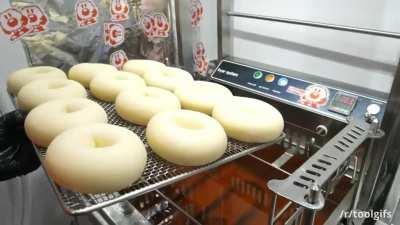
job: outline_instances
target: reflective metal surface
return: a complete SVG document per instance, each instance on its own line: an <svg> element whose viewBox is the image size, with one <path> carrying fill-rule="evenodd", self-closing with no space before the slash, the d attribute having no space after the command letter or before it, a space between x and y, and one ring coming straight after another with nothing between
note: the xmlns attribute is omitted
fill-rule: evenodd
<svg viewBox="0 0 400 225"><path fill-rule="evenodd" d="M400 33L396 33L394 32L377 30L364 28L346 26L333 24L322 23L310 21L298 20L286 18L268 16L264 15L260 15L245 13L229 11L226 15L233 17L240 17L253 19L266 20L275 22L288 23L298 25L308 26L321 28L328 29L337 30L356 33L378 36L393 38L400 39Z"/></svg>

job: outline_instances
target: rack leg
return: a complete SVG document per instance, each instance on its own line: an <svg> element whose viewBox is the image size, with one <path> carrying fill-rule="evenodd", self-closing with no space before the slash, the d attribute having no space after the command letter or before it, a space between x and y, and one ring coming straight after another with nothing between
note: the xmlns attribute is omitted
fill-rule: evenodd
<svg viewBox="0 0 400 225"><path fill-rule="evenodd" d="M315 218L316 212L317 211L313 210L305 209L301 218L301 223L299 224L304 225L314 225Z"/></svg>
<svg viewBox="0 0 400 225"><path fill-rule="evenodd" d="M303 216L302 214L301 220L301 224L304 225L314 225L315 218L316 212L315 210L308 209L304 209ZM314 184L311 187L309 195L307 201L312 204L316 203L317 202L319 198L319 194L321 193L321 189L318 185Z"/></svg>
<svg viewBox="0 0 400 225"><path fill-rule="evenodd" d="M275 221L275 216L276 206L277 196L275 193L272 199L271 206L271 214L269 218L269 223L267 224L271 225L274 225Z"/></svg>

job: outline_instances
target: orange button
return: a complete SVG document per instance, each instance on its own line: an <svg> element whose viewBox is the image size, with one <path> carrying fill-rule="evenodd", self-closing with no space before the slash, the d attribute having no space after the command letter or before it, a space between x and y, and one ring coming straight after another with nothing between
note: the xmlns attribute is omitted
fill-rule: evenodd
<svg viewBox="0 0 400 225"><path fill-rule="evenodd" d="M265 76L265 81L270 83L274 81L275 79L275 75L271 74L267 74L269 75Z"/></svg>

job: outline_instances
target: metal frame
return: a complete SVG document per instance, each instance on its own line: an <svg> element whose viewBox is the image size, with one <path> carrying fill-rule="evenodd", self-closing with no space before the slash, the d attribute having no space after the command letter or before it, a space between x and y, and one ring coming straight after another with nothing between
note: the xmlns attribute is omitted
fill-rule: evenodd
<svg viewBox="0 0 400 225"><path fill-rule="evenodd" d="M377 151L372 151L367 162L370 162L365 173L369 175L365 177L365 181L361 191L359 207L363 209L371 208L376 210L383 209L391 211L394 216L398 218L400 203L397 199L400 199L400 194L398 191L400 187L400 183L395 175L400 173L400 168L398 164L400 160L400 152L398 151L400 126L400 62L399 62L393 83L387 106L382 124L382 127L388 135L386 135L384 139L378 140L373 144L373 148ZM385 222L389 222L388 217L382 221Z"/></svg>
<svg viewBox="0 0 400 225"><path fill-rule="evenodd" d="M225 14L231 17L239 17L252 19L265 20L274 22L278 22L291 24L307 26L321 28L348 32L378 36L392 38L400 39L400 33L371 29L363 28L348 26L332 24L309 21L292 19L287 18L267 16L254 14L244 13L230 11Z"/></svg>
<svg viewBox="0 0 400 225"><path fill-rule="evenodd" d="M385 186L390 185L396 172L397 168L396 162L400 159L400 153L396 152L395 143L396 137L400 129L400 124L395 121L400 121L400 63L399 63L393 84L381 128L389 135L377 141L370 141L368 151L364 153L365 155L359 175L359 181L349 208L354 209L381 208L383 199L386 199L387 195L381 196ZM230 17L237 17L298 25L363 34L391 38L400 39L400 33L340 25L315 22L277 17L236 12L232 11L233 1L223 0L218 0L218 60L220 61L225 58L230 57L232 48L231 25ZM399 198L400 194L396 194L395 198ZM391 188L398 190L398 186ZM391 208L395 208L392 203ZM393 196L388 197L393 199Z"/></svg>
<svg viewBox="0 0 400 225"><path fill-rule="evenodd" d="M230 139L228 141L228 146L226 152L221 158L214 162L203 166L193 167L184 167L169 163L165 161L152 152L145 138L145 127L134 125L120 118L115 111L114 104L104 102L91 98L100 104L107 112L110 124L118 125L129 129L137 134L145 144L148 157L146 167L141 179L127 188L119 192L111 193L93 194L82 194L67 190L59 186L49 177L50 182L62 206L67 213L71 215L77 215L90 212L116 203L134 198L138 196L160 188L202 172L212 169L259 150L267 147L281 141L285 135L283 134L275 140L270 142L261 144L245 143ZM43 161L46 153L44 149L35 148L40 160Z"/></svg>

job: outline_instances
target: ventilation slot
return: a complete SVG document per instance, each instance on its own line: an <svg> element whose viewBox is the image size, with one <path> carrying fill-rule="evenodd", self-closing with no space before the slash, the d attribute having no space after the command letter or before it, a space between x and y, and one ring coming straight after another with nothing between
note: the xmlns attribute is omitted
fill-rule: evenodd
<svg viewBox="0 0 400 225"><path fill-rule="evenodd" d="M351 139L345 136L344 135L343 139L352 144L354 143Z"/></svg>
<svg viewBox="0 0 400 225"><path fill-rule="evenodd" d="M337 160L337 158L326 154L323 154L323 156L330 159Z"/></svg>
<svg viewBox="0 0 400 225"><path fill-rule="evenodd" d="M320 173L310 170L306 170L307 173L312 175L315 176L319 177L322 175Z"/></svg>
<svg viewBox="0 0 400 225"><path fill-rule="evenodd" d="M329 166L333 164L329 162L321 159L320 159L317 161L321 163Z"/></svg>
<svg viewBox="0 0 400 225"><path fill-rule="evenodd" d="M313 182L314 184L315 180L314 179L301 175L300 178L306 181Z"/></svg>
<svg viewBox="0 0 400 225"><path fill-rule="evenodd" d="M338 141L339 143L347 148L349 148L349 145L345 143L342 141Z"/></svg>
<svg viewBox="0 0 400 225"><path fill-rule="evenodd" d="M339 146L335 144L334 147L339 150L343 152L345 152L345 150Z"/></svg>
<svg viewBox="0 0 400 225"><path fill-rule="evenodd" d="M351 132L359 136L361 136L361 133L355 130L356 129L351 129Z"/></svg>
<svg viewBox="0 0 400 225"><path fill-rule="evenodd" d="M362 128L358 126L355 126L355 128L361 132L365 132L365 129Z"/></svg>
<svg viewBox="0 0 400 225"><path fill-rule="evenodd" d="M295 181L294 180L293 184L299 187L306 189L308 189L308 186L302 183Z"/></svg>
<svg viewBox="0 0 400 225"><path fill-rule="evenodd" d="M347 133L348 136L354 139L356 139L358 138L350 133Z"/></svg>
<svg viewBox="0 0 400 225"><path fill-rule="evenodd" d="M323 171L326 171L326 168L323 167L316 164L312 164L312 167Z"/></svg>

